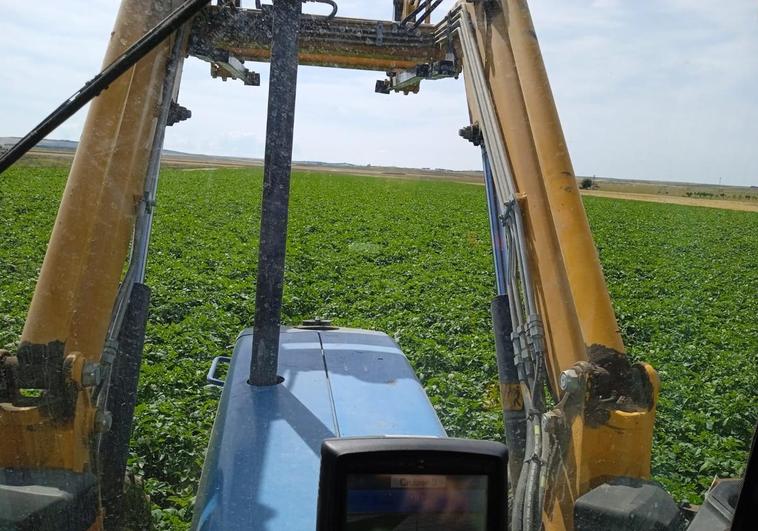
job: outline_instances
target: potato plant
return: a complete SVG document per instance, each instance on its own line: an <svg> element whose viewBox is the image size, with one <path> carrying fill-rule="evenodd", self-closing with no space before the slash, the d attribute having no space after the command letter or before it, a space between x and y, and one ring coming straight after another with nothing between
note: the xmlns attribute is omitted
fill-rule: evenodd
<svg viewBox="0 0 758 531"><path fill-rule="evenodd" d="M391 179L333 174L298 173L293 177L283 320L290 325L315 316L328 317L338 325L383 330L395 338L407 354L450 435L500 440L502 431L497 392L497 374L488 310L494 287L484 188L467 184ZM699 501L713 477L740 474L758 414L758 214L591 197L585 202L624 339L632 358L650 362L658 369L662 384L653 454L654 476L680 500ZM220 391L204 382L212 357L230 353L237 334L253 321L261 172L255 169L213 171L166 170L162 174L147 279L153 297L139 391L129 468L141 478L152 503L153 522L160 529L186 528L191 520L193 501ZM0 347L14 348L20 333L65 181L66 169L21 167L0 176Z"/></svg>

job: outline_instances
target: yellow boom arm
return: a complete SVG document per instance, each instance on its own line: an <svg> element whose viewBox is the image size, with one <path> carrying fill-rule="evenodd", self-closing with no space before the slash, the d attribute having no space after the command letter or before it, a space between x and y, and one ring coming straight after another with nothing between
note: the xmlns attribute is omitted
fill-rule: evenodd
<svg viewBox="0 0 758 531"><path fill-rule="evenodd" d="M629 366L578 188L526 0L465 2L461 25L465 80L472 122L491 129L490 137L502 143L523 217L529 252L529 267L537 296L537 304L544 323L549 386L556 401L565 397L566 377L579 376L584 394L571 408L560 409L569 435L556 473L550 478L543 518L547 529L572 529L574 500L611 477L648 478L658 383L655 371L649 366ZM616 392L628 387L636 377L643 388L633 400L612 405L599 414L596 407L597 392L612 391L592 384L599 379L592 362L602 364ZM470 33L471 43L466 47L466 33Z"/></svg>

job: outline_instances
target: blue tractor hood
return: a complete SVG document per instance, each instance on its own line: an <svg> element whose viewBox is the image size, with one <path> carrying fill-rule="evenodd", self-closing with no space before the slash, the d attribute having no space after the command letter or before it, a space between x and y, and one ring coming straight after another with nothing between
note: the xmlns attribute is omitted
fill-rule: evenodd
<svg viewBox="0 0 758 531"><path fill-rule="evenodd" d="M445 437L444 429L407 359L394 341L384 333L353 329L313 330L283 327L280 333L279 374L284 380L280 385L256 388L247 383L252 349L252 329L244 330L237 339L214 425L196 500L193 530L267 530L310 531L315 530L321 442L326 438L340 437L402 435Z"/></svg>

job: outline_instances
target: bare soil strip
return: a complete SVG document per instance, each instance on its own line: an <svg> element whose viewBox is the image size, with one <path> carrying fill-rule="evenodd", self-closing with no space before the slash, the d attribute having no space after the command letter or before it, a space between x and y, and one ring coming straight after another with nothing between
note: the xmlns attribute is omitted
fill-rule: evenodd
<svg viewBox="0 0 758 531"><path fill-rule="evenodd" d="M620 199L642 201L671 204L706 207L741 211L758 212L758 204L728 200L708 199L685 197L632 193L616 192L592 190L581 190L582 195Z"/></svg>
<svg viewBox="0 0 758 531"><path fill-rule="evenodd" d="M619 199L703 207L752 212L758 212L758 201L741 201L737 199L714 199L698 197L687 197L682 195L688 191L704 190L714 194L726 190L752 196L751 189L740 187L717 187L709 185L644 182L598 179L601 186L615 188L617 190L581 190L582 195ZM444 170L399 168L389 167L367 167L303 163L294 162L293 167L296 171L355 175L404 180L433 180L457 182L463 184L484 185L481 172L463 172ZM165 154L162 158L162 165L187 171L205 171L223 168L262 167L262 160L228 157L215 157L200 155ZM28 162L44 165L57 165L70 163L74 155L74 151L60 151L52 149L34 149L25 158ZM655 194L640 191L656 190Z"/></svg>

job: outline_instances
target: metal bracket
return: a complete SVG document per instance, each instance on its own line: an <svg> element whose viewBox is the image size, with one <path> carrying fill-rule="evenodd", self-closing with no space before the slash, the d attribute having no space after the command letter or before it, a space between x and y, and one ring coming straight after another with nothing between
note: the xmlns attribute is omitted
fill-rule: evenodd
<svg viewBox="0 0 758 531"><path fill-rule="evenodd" d="M192 112L188 109L177 103L172 100L169 110L166 123L166 126L172 126L177 123L187 120L192 117Z"/></svg>
<svg viewBox="0 0 758 531"><path fill-rule="evenodd" d="M59 419L69 418L73 415L77 393L77 379L72 377L76 357L72 355L65 356L65 344L56 340L47 344L39 344L23 343L19 346L16 356L12 356L6 351L0 352L0 400L12 403L17 406L42 408L46 414ZM24 391L33 392L27 395Z"/></svg>
<svg viewBox="0 0 758 531"><path fill-rule="evenodd" d="M18 390L15 374L18 363L17 356L12 356L7 350L0 350L0 401L12 401L15 396L17 396Z"/></svg>
<svg viewBox="0 0 758 531"><path fill-rule="evenodd" d="M257 73L248 69L244 66L244 62L228 52L228 51L216 48L193 33L190 38L189 48L192 55L211 64L210 74L212 78L220 78L226 82L229 78L242 80L246 86L260 86L260 75Z"/></svg>
<svg viewBox="0 0 758 531"><path fill-rule="evenodd" d="M568 396L572 396L575 403L574 408L583 407L585 420L591 427L606 423L610 410L633 411L646 411L653 405L652 389L644 367L638 364L632 365L623 354L605 348L599 353L600 347L594 344L589 350L590 362L578 362L572 367L563 371L560 377L560 389Z"/></svg>
<svg viewBox="0 0 758 531"><path fill-rule="evenodd" d="M375 92L385 94L389 94L392 92L402 92L406 95L410 93L418 93L421 81L426 80L434 80L446 78L453 78L457 79L460 73L460 68L453 54L448 54L444 60L420 64L413 68L405 70L387 72L388 78L384 80L377 80L375 88Z"/></svg>
<svg viewBox="0 0 758 531"><path fill-rule="evenodd" d="M211 63L211 78L220 78L225 82L229 78L241 80L247 86L260 86L260 74L245 68L243 62L226 52L219 51L207 60Z"/></svg>
<svg viewBox="0 0 758 531"><path fill-rule="evenodd" d="M478 122L464 127L459 130L459 136L466 140L470 142L475 146L480 146L484 145L483 133Z"/></svg>

